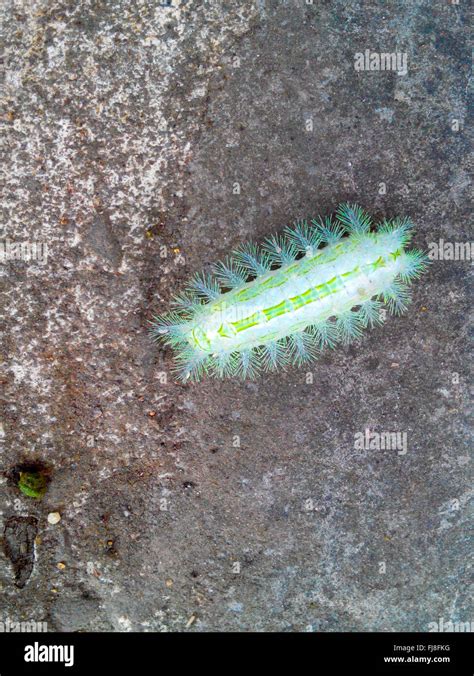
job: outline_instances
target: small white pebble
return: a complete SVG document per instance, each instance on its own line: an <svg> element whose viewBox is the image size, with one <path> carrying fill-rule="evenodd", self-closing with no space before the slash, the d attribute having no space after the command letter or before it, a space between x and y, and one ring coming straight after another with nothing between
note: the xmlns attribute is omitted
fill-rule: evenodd
<svg viewBox="0 0 474 676"><path fill-rule="evenodd" d="M59 512L51 512L53 513L49 513L47 519L49 524L55 525L56 524L61 520L61 516Z"/></svg>

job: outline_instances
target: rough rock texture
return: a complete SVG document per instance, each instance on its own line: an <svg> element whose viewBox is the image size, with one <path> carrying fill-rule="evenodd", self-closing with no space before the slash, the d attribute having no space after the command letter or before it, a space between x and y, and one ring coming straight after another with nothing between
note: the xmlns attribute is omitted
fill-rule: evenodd
<svg viewBox="0 0 474 676"><path fill-rule="evenodd" d="M261 238L299 217L331 212L341 200L356 200L379 217L407 214L417 223L416 245L468 241L469 185L465 120L471 56L467 41L467 3L317 0L153 3L146 0L6 0L1 7L6 76L3 89L2 240L47 244L47 260L4 260L1 266L7 325L4 337L1 484L0 619L47 621L51 630L315 630L425 630L437 620L470 621L467 530L470 490L468 412L470 260L437 260L417 286L410 313L366 334L359 343L326 355L311 368L270 375L254 383L205 381L197 385L176 385L170 372L171 354L151 345L147 324L190 274L215 261L243 240ZM366 51L407 53L408 73L356 71L353 55ZM12 477L20 463L35 463L49 473L50 485L42 501L21 495ZM365 430L406 434L407 449L357 449L354 437ZM30 541L32 529L38 528L32 573L21 564L22 540ZM50 511L62 514L58 524L47 523Z"/></svg>

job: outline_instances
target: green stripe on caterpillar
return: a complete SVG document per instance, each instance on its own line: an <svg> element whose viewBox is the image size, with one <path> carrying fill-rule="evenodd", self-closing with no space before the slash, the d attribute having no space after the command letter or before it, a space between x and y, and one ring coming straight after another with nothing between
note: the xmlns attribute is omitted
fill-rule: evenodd
<svg viewBox="0 0 474 676"><path fill-rule="evenodd" d="M428 255L418 249L406 250L414 227L408 218L397 218L384 221L375 228L368 214L357 205L341 204L334 218L302 221L267 239L261 247L251 243L243 245L224 261L213 266L213 275L196 275L183 293L173 299L174 310L153 319L152 337L171 346L175 353L175 372L179 380L201 380L204 376L253 378L260 373L292 365L300 366L315 359L323 348L332 348L339 343L347 344L361 336L363 329L383 323L383 306L394 314L403 314L410 300L409 284L425 271L429 263Z"/></svg>

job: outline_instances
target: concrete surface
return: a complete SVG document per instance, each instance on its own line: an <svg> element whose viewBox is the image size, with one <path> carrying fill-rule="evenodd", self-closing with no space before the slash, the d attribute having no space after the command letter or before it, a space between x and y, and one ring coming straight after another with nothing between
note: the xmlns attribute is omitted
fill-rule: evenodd
<svg viewBox="0 0 474 676"><path fill-rule="evenodd" d="M50 630L99 631L318 631L427 630L433 622L471 622L467 532L472 481L469 463L469 260L437 260L417 287L410 313L366 334L358 344L326 354L313 368L271 375L254 383L205 381L196 385L176 385L170 373L171 354L149 342L148 322L193 273L219 259L242 240L261 238L299 217L331 212L341 200L358 201L378 217L408 214L417 224L416 244L470 241L467 106L470 59L466 2L258 1L161 3L139 0L4 0L1 9L6 74L3 91L2 241L47 244L47 261L5 260L1 268L6 310L2 379L6 396L2 414L1 489L0 619L47 621ZM408 73L355 70L356 52L406 52ZM49 474L49 487L42 501L22 496L14 482L20 467L34 463ZM366 430L406 434L407 450L355 449L355 435ZM50 512L60 512L60 523L48 523Z"/></svg>

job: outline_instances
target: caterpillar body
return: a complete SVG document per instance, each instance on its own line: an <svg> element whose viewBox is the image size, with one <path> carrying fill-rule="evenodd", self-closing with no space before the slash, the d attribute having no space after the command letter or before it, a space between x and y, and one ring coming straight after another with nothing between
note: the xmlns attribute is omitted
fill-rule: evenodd
<svg viewBox="0 0 474 676"><path fill-rule="evenodd" d="M412 237L413 223L407 218L386 219L375 228L368 214L357 205L341 204L333 218L298 222L285 228L282 234L270 236L260 247L252 243L245 244L224 261L213 266L213 274L201 274L194 277L184 292L173 299L174 310L153 319L152 336L171 346L175 352L175 370L178 380L199 380L205 376L253 378L263 371L273 370L292 364L298 366L315 359L323 348L332 348L339 343L347 344L361 336L363 329L384 323L385 308L393 314L403 314L410 300L409 284L425 271L429 262L428 256L418 249L404 250Z"/></svg>

